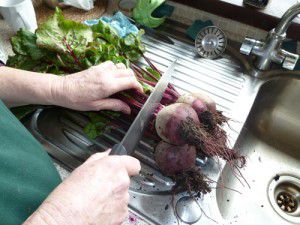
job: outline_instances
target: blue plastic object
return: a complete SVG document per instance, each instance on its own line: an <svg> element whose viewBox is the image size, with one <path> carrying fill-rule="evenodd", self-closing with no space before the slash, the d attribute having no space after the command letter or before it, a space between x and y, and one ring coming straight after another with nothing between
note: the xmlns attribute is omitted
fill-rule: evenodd
<svg viewBox="0 0 300 225"><path fill-rule="evenodd" d="M85 24L90 26L98 23L99 21L100 20L104 22L109 24L112 28L114 28L120 37L125 37L129 34L131 33L136 34L138 33L138 28L128 20L128 18L121 12L117 12L111 17L104 16L98 19L88 20L84 21L84 25Z"/></svg>

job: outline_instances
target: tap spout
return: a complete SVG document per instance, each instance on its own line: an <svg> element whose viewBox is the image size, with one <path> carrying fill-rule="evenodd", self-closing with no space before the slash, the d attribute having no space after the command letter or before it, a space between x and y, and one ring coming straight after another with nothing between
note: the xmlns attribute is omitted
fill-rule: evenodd
<svg viewBox="0 0 300 225"><path fill-rule="evenodd" d="M284 35L291 24L293 20L300 12L300 3L299 3L297 4L296 4L287 10L284 15L283 15L281 20L275 29L275 34L280 35L278 36Z"/></svg>

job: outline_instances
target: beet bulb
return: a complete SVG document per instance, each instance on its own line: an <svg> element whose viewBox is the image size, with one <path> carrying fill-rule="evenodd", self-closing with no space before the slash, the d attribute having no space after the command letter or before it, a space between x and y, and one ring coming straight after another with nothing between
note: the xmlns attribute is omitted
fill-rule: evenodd
<svg viewBox="0 0 300 225"><path fill-rule="evenodd" d="M165 107L160 111L158 113L156 117L155 125L157 133L165 142L175 145L182 145L187 143L183 136L181 127L182 123L188 119L192 120L196 124L200 124L196 111L189 105L184 103L175 103Z"/></svg>
<svg viewBox="0 0 300 225"><path fill-rule="evenodd" d="M162 141L156 146L155 153L155 159L156 163L162 172L163 173L169 176L172 176L177 174L182 173L190 169L195 166L196 158L196 149L194 146L190 146L186 144L180 146L172 145L163 141Z"/></svg>

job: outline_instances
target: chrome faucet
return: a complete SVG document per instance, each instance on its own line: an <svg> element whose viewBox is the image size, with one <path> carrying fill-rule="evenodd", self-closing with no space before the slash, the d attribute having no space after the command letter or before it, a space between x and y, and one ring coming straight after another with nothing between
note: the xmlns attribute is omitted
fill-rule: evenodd
<svg viewBox="0 0 300 225"><path fill-rule="evenodd" d="M281 47L282 43L286 37L286 32L293 20L300 12L300 3L293 6L286 11L277 27L270 31L267 36L265 41L260 41L250 38L245 38L245 39L240 49L240 52L246 55L250 55L251 54L256 56L256 60L254 61L254 65L258 70L265 71L270 69L272 63L276 63L282 65L282 67L289 70L293 70L298 60L299 56L298 54L294 54L284 50Z"/></svg>

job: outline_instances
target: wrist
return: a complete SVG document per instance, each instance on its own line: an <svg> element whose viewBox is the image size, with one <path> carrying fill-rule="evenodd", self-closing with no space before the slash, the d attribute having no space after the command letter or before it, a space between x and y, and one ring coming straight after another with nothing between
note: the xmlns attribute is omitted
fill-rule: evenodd
<svg viewBox="0 0 300 225"><path fill-rule="evenodd" d="M59 225L63 224L74 225L76 224L71 214L67 212L61 207L56 207L55 205L45 202L22 224L24 225Z"/></svg>
<svg viewBox="0 0 300 225"><path fill-rule="evenodd" d="M65 89L65 87L64 89L66 77L64 76L57 76L49 75L52 76L50 88L49 101L50 101L49 104L52 105L63 106L63 104L65 100L66 93L64 93Z"/></svg>
<svg viewBox="0 0 300 225"><path fill-rule="evenodd" d="M59 225L59 224L56 218L42 208L40 208L32 214L23 224L24 225Z"/></svg>

